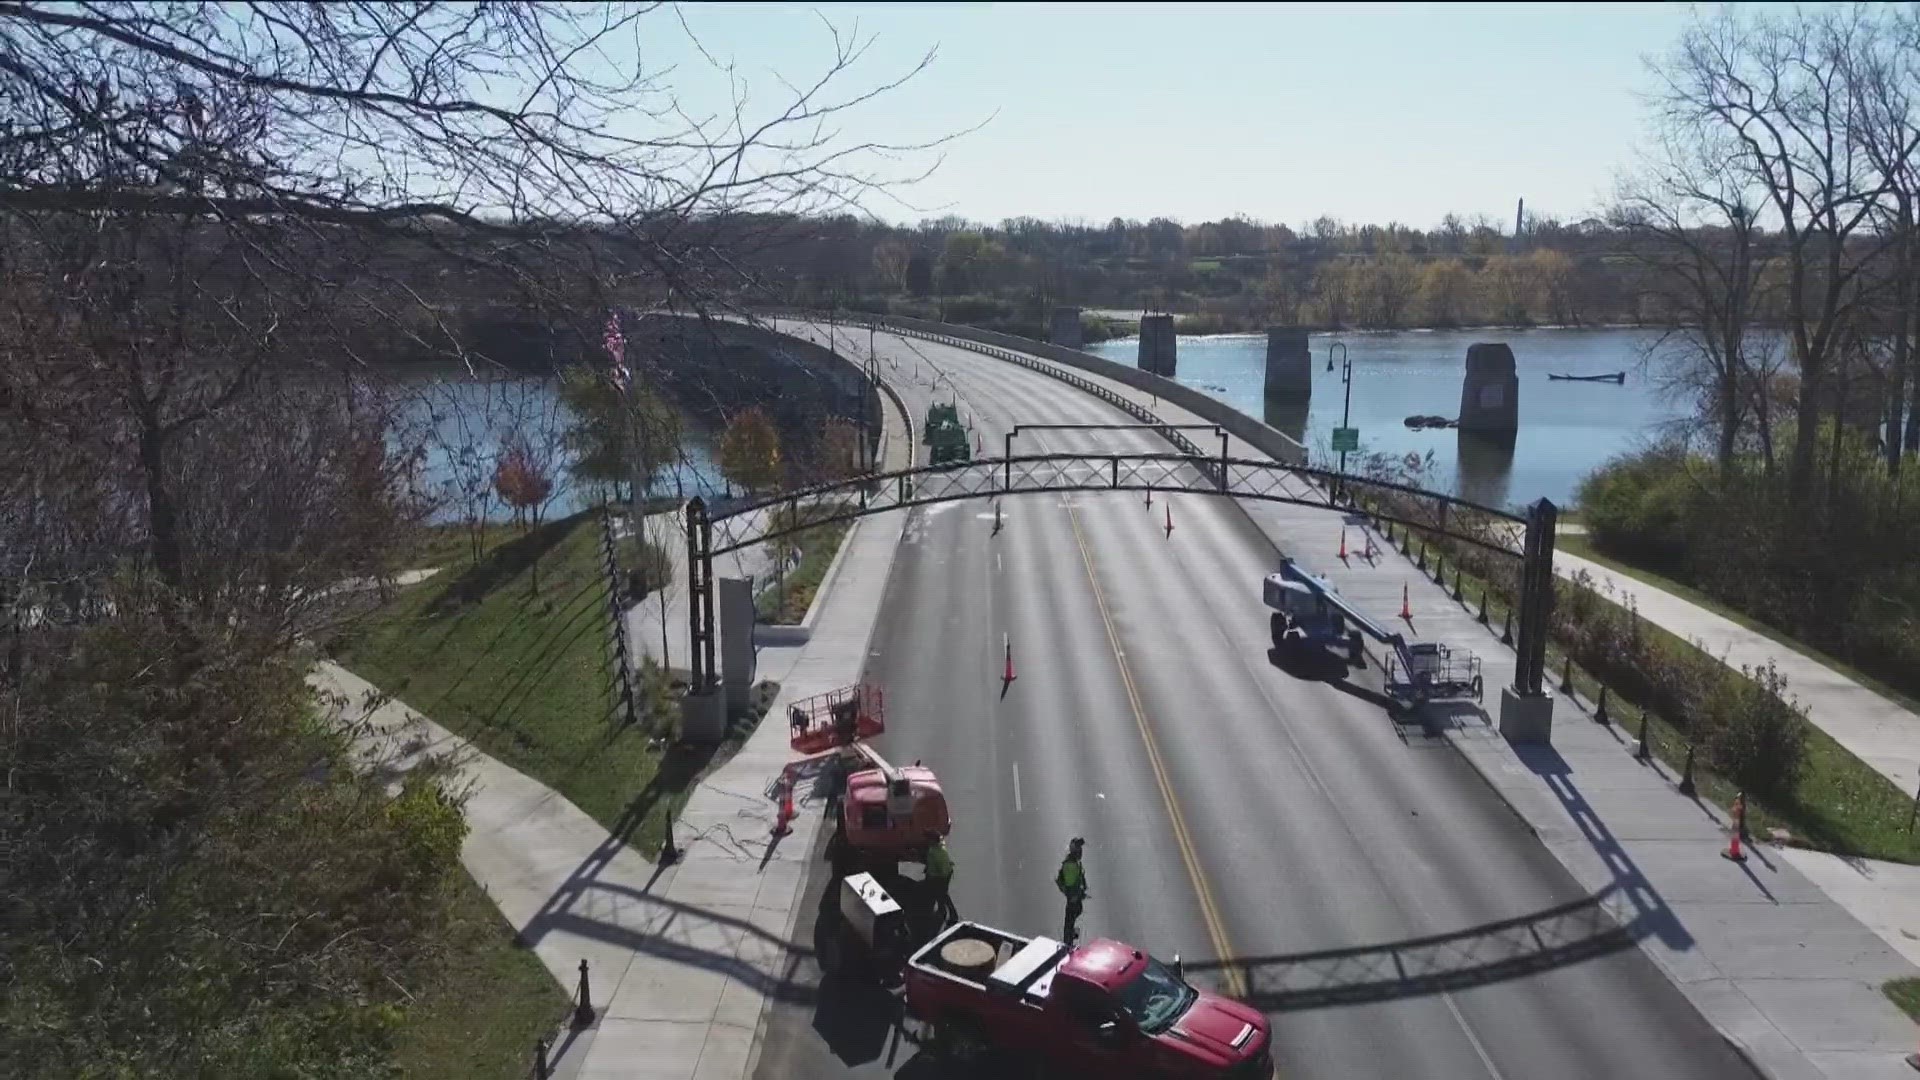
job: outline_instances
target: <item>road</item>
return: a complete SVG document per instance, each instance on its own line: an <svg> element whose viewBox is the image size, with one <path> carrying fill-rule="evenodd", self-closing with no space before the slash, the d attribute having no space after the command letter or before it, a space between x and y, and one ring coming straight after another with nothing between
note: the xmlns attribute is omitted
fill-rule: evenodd
<svg viewBox="0 0 1920 1080"><path fill-rule="evenodd" d="M1020 931L1058 933L1062 904L1050 881L1070 835L1087 836L1091 895L1081 928L1185 957L1191 977L1246 996L1274 1017L1277 1070L1285 1077L1752 1077L1752 1073L1637 949L1580 946L1592 902L1446 742L1387 720L1375 672L1331 684L1271 663L1258 582L1277 562L1273 547L1233 505L1201 495L1081 494L1012 497L997 537L985 500L912 509L869 656L869 677L886 688L890 728L882 749L895 760L921 758L938 769L956 811L954 898L961 914ZM934 392L959 399L992 454L1011 424L1125 422L1116 410L1051 378L962 350L879 334L881 358L921 377L902 391L917 420ZM882 999L830 981L813 1002L777 1006L756 1075L767 1078L936 1073L874 1015ZM1015 451L1166 451L1149 432L1022 432ZM1002 692L1002 641L1011 641L1018 678ZM825 871L811 880L809 898L823 895Z"/></svg>

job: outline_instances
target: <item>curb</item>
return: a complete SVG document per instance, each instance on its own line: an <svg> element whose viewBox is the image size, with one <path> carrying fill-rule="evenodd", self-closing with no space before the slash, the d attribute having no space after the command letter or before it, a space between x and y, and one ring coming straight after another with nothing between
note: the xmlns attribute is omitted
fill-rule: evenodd
<svg viewBox="0 0 1920 1080"><path fill-rule="evenodd" d="M844 535L801 621L796 624L756 624L752 633L755 646L790 647L804 645L810 640L813 628L822 610L824 602L840 575L842 564L850 548L858 525ZM890 385L882 378L880 385L902 417L910 452L913 445L911 417L904 404ZM883 462L888 439L883 435L881 448Z"/></svg>

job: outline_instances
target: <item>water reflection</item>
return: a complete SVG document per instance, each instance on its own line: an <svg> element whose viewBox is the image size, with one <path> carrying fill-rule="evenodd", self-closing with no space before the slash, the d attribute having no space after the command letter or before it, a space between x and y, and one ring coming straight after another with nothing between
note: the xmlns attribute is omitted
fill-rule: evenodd
<svg viewBox="0 0 1920 1080"><path fill-rule="evenodd" d="M511 518L511 511L492 495L492 475L498 455L508 442L517 437L554 470L554 495L544 515L551 518L587 508L610 496L609 485L578 481L569 472L575 456L566 445L566 433L573 420L558 391L557 380L550 378L479 379L458 370L413 373L387 386L396 412L392 439L396 450L417 447L423 456L420 486L436 506L431 519L441 523L464 520L470 513L495 522ZM658 470L648 493L713 496L723 486L713 455L711 433L683 420L683 440L678 460Z"/></svg>
<svg viewBox="0 0 1920 1080"><path fill-rule="evenodd" d="M1514 446L1458 430L1456 469L1453 491L1462 499L1490 507L1505 508L1509 504L1514 454Z"/></svg>
<svg viewBox="0 0 1920 1080"><path fill-rule="evenodd" d="M1263 422L1304 445L1311 403L1310 397L1305 396L1266 397L1263 403Z"/></svg>

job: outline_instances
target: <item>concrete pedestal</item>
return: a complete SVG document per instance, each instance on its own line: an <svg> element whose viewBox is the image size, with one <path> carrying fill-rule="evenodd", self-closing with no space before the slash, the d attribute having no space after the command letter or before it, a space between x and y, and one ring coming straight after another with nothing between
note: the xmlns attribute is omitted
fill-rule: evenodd
<svg viewBox="0 0 1920 1080"><path fill-rule="evenodd" d="M754 638L755 615L752 579L720 578L717 583L717 615L720 625L719 646L725 714L731 716L748 707L756 673L756 654Z"/></svg>
<svg viewBox="0 0 1920 1080"><path fill-rule="evenodd" d="M1139 326L1140 332L1137 364L1141 370L1170 379L1175 377L1177 367L1175 321L1172 314L1142 315Z"/></svg>
<svg viewBox="0 0 1920 1080"><path fill-rule="evenodd" d="M727 723L724 694L718 687L702 692L689 692L681 701L680 738L689 742L708 745L718 744L725 738Z"/></svg>
<svg viewBox="0 0 1920 1080"><path fill-rule="evenodd" d="M1533 695L1522 695L1510 686L1502 687L1498 722L1501 735L1510 743L1517 745L1550 745L1551 739L1553 696L1549 694Z"/></svg>

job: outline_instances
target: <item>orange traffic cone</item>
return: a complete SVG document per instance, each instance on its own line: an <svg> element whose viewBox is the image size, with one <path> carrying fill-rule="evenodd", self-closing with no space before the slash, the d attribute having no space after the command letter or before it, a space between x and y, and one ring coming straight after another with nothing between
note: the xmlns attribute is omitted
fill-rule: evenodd
<svg viewBox="0 0 1920 1080"><path fill-rule="evenodd" d="M1004 660L1003 683L1012 683L1016 678L1010 643L1010 635L1003 635L1004 649Z"/></svg>
<svg viewBox="0 0 1920 1080"><path fill-rule="evenodd" d="M1164 527L1166 535L1170 537L1170 535L1174 528L1174 525L1171 519L1171 511L1170 502L1165 504L1165 523Z"/></svg>
<svg viewBox="0 0 1920 1080"><path fill-rule="evenodd" d="M1340 545L1338 555L1338 559L1344 562L1349 558L1347 546L1345 529L1342 527L1340 535Z"/></svg>
<svg viewBox="0 0 1920 1080"><path fill-rule="evenodd" d="M1410 608L1408 586L1403 582L1403 601L1399 616L1402 619L1410 622L1412 618Z"/></svg>
<svg viewBox="0 0 1920 1080"><path fill-rule="evenodd" d="M1744 862L1746 857L1742 848L1742 835L1745 831L1745 814L1744 793L1737 793L1732 808L1733 827L1731 831L1729 845L1722 853L1722 857L1735 862Z"/></svg>
<svg viewBox="0 0 1920 1080"><path fill-rule="evenodd" d="M783 836L791 832L790 822L795 815L793 800L793 783L790 776L783 781L781 788L781 797L776 820L772 833L775 836Z"/></svg>

